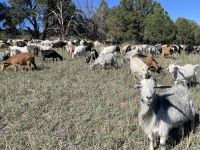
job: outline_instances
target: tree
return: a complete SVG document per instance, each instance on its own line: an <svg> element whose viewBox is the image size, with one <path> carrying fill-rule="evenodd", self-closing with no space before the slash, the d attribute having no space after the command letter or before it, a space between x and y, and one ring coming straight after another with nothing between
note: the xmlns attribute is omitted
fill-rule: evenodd
<svg viewBox="0 0 200 150"><path fill-rule="evenodd" d="M0 22L5 21L7 15L6 14L8 9L6 5L4 4L6 3L0 3Z"/></svg>
<svg viewBox="0 0 200 150"><path fill-rule="evenodd" d="M107 2L104 0L102 0L100 3L99 7L96 11L96 12L92 18L91 19L91 23L92 23L94 27L92 28L94 29L91 33L92 40L93 39L97 39L97 38L101 41L106 39L106 34L108 30L107 27L106 21L108 16L109 10L109 8Z"/></svg>
<svg viewBox="0 0 200 150"><path fill-rule="evenodd" d="M94 0L82 0L80 4L80 2L77 3L79 4L77 4L80 10L82 10L83 14L84 13L86 20L85 18L86 26L86 35L84 35L90 39L93 39L94 40L98 38L97 31L98 33L98 28L96 20L94 20L94 17L96 13L96 9L94 5Z"/></svg>
<svg viewBox="0 0 200 150"><path fill-rule="evenodd" d="M200 26L198 24L194 31L195 44L198 45L200 44Z"/></svg>
<svg viewBox="0 0 200 150"><path fill-rule="evenodd" d="M156 3L154 4L153 13L146 16L144 23L144 40L145 40L151 43L159 43L164 42L162 43L173 41L175 37L175 31L174 29L175 27L173 22L168 15L168 13L161 7L160 3Z"/></svg>
<svg viewBox="0 0 200 150"><path fill-rule="evenodd" d="M38 39L39 39L40 35L41 25L40 27L41 19L41 11L40 3L42 4L45 2L41 0L9 0L10 6L11 4L11 9L10 13L12 20L12 24L15 25L22 24L32 36L33 38Z"/></svg>
<svg viewBox="0 0 200 150"><path fill-rule="evenodd" d="M56 2L56 6L55 9L51 10L51 11L50 15L52 16L51 25L51 30L52 28L55 32L59 34L61 39L64 39L66 35L67 36L68 36L72 33L76 33L79 34L79 28L80 30L81 26L84 26L84 17L81 11L78 10L75 5L71 0L60 0Z"/></svg>
<svg viewBox="0 0 200 150"><path fill-rule="evenodd" d="M133 40L143 42L144 28L144 19L148 14L152 13L153 4L154 4L152 0L121 0L119 6L110 10L107 21L108 29L107 37L112 39L129 40Z"/></svg>
<svg viewBox="0 0 200 150"><path fill-rule="evenodd" d="M193 24L196 24L192 21L184 18L179 18L175 21L176 29L177 27L177 31L176 38L177 36L177 41L183 44L190 44L194 43L194 38L195 40L194 33L195 25Z"/></svg>
<svg viewBox="0 0 200 150"><path fill-rule="evenodd" d="M55 9L55 4L56 4L55 0L49 0L47 1L49 2L45 1L44 2L41 6L43 7L40 9L44 10L42 12L42 21L43 31L40 38L43 40L45 40L47 36L47 32L48 34L50 27L51 29L50 23L51 25L50 20L50 16L51 10Z"/></svg>
<svg viewBox="0 0 200 150"><path fill-rule="evenodd" d="M20 33L21 32L16 29L16 25L21 22L22 19L20 18L16 12L14 12L12 8L5 3L0 3L0 18L1 28L5 31L2 31L2 35L4 39L5 38L7 37L8 38L11 34L12 36L13 37L18 36Z"/></svg>
<svg viewBox="0 0 200 150"><path fill-rule="evenodd" d="M121 0L120 2L120 6L125 10L129 11L130 12L138 12L144 15L146 15L152 12L153 4L154 3L153 0Z"/></svg>
<svg viewBox="0 0 200 150"><path fill-rule="evenodd" d="M125 40L139 39L138 38L138 30L137 30L139 25L136 18L133 13L131 13L127 11L123 11L123 9L119 7L118 7L111 10L108 16L107 25L108 25L108 29L107 38L113 41L114 40L120 41Z"/></svg>
<svg viewBox="0 0 200 150"><path fill-rule="evenodd" d="M11 29L15 29L21 27L26 29L32 36L32 38L39 39L39 38L44 39L46 38L48 33L52 33L59 34L62 39L64 39L65 35L75 34L79 34L86 31L83 30L85 25L84 18L81 11L77 9L75 4L74 4L72 0L16 0L9 0L9 8L7 12L6 10L6 13L3 12L5 9L1 9L0 14L0 19L3 18L3 14L7 14L9 14L8 15L4 17L5 23L4 23L7 28ZM0 5L1 8L5 8L4 5ZM1 15L2 12L2 16Z"/></svg>

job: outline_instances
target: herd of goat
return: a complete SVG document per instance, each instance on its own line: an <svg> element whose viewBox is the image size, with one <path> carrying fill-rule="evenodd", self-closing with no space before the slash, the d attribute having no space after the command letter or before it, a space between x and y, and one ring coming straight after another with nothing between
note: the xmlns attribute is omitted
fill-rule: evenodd
<svg viewBox="0 0 200 150"><path fill-rule="evenodd" d="M47 58L64 60L62 56L53 49L56 48L63 48L71 55L72 59L76 59L81 55L86 55L86 62L92 70L97 66L101 66L105 69L109 67L113 67L117 69L123 66L128 61L130 65L130 69L134 76L140 79L140 84L135 85L135 88L139 88L141 97L140 102L139 123L148 137L150 142L150 150L154 149L153 138L155 133L159 134L161 150L166 150L166 142L168 138L170 129L177 127L184 130L184 123L190 121L191 123L191 128L193 131L195 124L195 111L192 96L190 90L191 86L197 83L196 76L197 78L197 70L198 64L185 64L184 66L180 66L173 63L168 66L167 70L173 75L175 83L171 86L160 85L151 76L152 72L161 73L163 69L161 65L156 61L157 55L162 55L164 60L165 57L173 57L174 53L181 54L184 50L186 54L200 54L198 47L194 47L190 45L186 46L176 45L163 45L159 44L154 46L145 44L141 45L125 45L121 50L118 44L106 46L97 41L93 42L84 40L58 41L47 41L34 40L30 41L18 40L10 40L6 41L0 41L0 48L10 48L10 51L0 52L1 70L3 70L10 65L14 65L16 71L22 65L28 65L30 72L32 69L31 64L37 69L35 58L40 52L44 61ZM123 53L120 63L117 60L119 53ZM155 92L156 87L164 89L159 93ZM94 47L102 47L102 51L98 52Z"/></svg>

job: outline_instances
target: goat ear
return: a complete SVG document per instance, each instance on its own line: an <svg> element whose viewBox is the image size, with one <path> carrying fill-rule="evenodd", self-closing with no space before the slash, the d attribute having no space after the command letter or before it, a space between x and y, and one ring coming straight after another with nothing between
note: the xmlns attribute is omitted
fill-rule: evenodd
<svg viewBox="0 0 200 150"><path fill-rule="evenodd" d="M144 78L146 79L150 79L152 77L149 69L148 71Z"/></svg>
<svg viewBox="0 0 200 150"><path fill-rule="evenodd" d="M142 88L141 87L141 85L139 84L137 84L133 87L136 89Z"/></svg>

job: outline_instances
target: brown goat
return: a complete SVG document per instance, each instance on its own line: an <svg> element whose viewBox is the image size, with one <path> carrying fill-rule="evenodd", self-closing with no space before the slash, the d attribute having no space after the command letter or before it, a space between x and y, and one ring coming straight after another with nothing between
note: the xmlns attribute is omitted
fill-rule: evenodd
<svg viewBox="0 0 200 150"><path fill-rule="evenodd" d="M150 55L146 56L144 55L134 55L141 60L150 68L155 68L158 73L160 73L161 69L161 65Z"/></svg>
<svg viewBox="0 0 200 150"><path fill-rule="evenodd" d="M169 56L171 56L173 53L173 49L172 51L171 46L167 47L162 48L162 54L164 57Z"/></svg>
<svg viewBox="0 0 200 150"><path fill-rule="evenodd" d="M30 71L32 70L31 65L32 64L33 64L35 69L37 69L37 67L35 63L35 58L33 53L29 52L27 53L23 53L16 55L14 55L12 56L1 64L1 70L3 70L7 67L11 65L14 65L15 67L15 71L17 71L20 66L21 68L21 65L28 65L28 70Z"/></svg>

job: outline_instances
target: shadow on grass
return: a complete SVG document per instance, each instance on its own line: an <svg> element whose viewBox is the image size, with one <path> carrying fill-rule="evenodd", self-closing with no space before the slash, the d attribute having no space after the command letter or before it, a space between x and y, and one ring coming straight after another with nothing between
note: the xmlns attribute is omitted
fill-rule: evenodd
<svg viewBox="0 0 200 150"><path fill-rule="evenodd" d="M199 85L200 83L200 82L196 81L198 82L194 82L192 83L192 87L195 87Z"/></svg>
<svg viewBox="0 0 200 150"><path fill-rule="evenodd" d="M39 71L48 70L52 67L44 66L40 66L38 67L36 68L38 69L33 68L33 71Z"/></svg>
<svg viewBox="0 0 200 150"><path fill-rule="evenodd" d="M195 127L193 131L192 131L191 126L191 121L186 122L184 125L184 134L182 137L181 130L180 128L173 128L171 131L170 130L168 143L169 149L171 149L180 143L181 141L182 140L187 137L191 134L191 132L194 132L194 134L196 129L199 125L199 114L196 113L195 116Z"/></svg>

